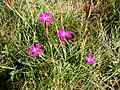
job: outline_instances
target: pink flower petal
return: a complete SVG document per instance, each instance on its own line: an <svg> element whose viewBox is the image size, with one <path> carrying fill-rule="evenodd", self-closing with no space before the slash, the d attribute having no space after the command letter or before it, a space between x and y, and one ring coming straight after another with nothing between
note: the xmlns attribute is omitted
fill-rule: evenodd
<svg viewBox="0 0 120 90"><path fill-rule="evenodd" d="M65 40L65 36L60 36L61 40L64 41Z"/></svg>
<svg viewBox="0 0 120 90"><path fill-rule="evenodd" d="M45 15L41 13L40 12L39 17L43 17Z"/></svg>
<svg viewBox="0 0 120 90"><path fill-rule="evenodd" d="M71 32L67 31L65 34L67 38L71 38L72 36L71 37Z"/></svg>
<svg viewBox="0 0 120 90"><path fill-rule="evenodd" d="M36 48L40 48L41 45L40 44L36 44Z"/></svg>
<svg viewBox="0 0 120 90"><path fill-rule="evenodd" d="M90 59L92 56L92 54L89 53L88 56Z"/></svg>
<svg viewBox="0 0 120 90"><path fill-rule="evenodd" d="M35 47L36 46L32 45L31 44L30 49L34 49Z"/></svg>
<svg viewBox="0 0 120 90"><path fill-rule="evenodd" d="M49 11L48 13L47 11L45 14L46 17L49 17L50 15Z"/></svg>
<svg viewBox="0 0 120 90"><path fill-rule="evenodd" d="M62 27L60 30L60 32L64 32L65 31Z"/></svg>
<svg viewBox="0 0 120 90"><path fill-rule="evenodd" d="M42 53L44 51L42 49L38 49L37 52Z"/></svg>
<svg viewBox="0 0 120 90"><path fill-rule="evenodd" d="M47 18L46 21L47 22L49 23L50 21L54 20L53 16L52 18Z"/></svg>
<svg viewBox="0 0 120 90"><path fill-rule="evenodd" d="M65 39L65 33L64 29L60 29L60 30L57 34L61 39L63 42Z"/></svg>
<svg viewBox="0 0 120 90"><path fill-rule="evenodd" d="M57 32L57 35L60 36L62 34L59 32Z"/></svg>
<svg viewBox="0 0 120 90"><path fill-rule="evenodd" d="M30 50L28 51L31 55L34 51L30 49Z"/></svg>
<svg viewBox="0 0 120 90"><path fill-rule="evenodd" d="M42 19L40 19L41 22L46 22Z"/></svg>
<svg viewBox="0 0 120 90"><path fill-rule="evenodd" d="M49 18L45 20L45 22L50 23L50 22Z"/></svg>
<svg viewBox="0 0 120 90"><path fill-rule="evenodd" d="M65 37L65 33L64 29L61 29L60 32L60 36L61 36Z"/></svg>
<svg viewBox="0 0 120 90"><path fill-rule="evenodd" d="M90 58L88 57L86 57L87 62Z"/></svg>
<svg viewBox="0 0 120 90"><path fill-rule="evenodd" d="M65 33L64 29L60 29L60 30L57 34L59 35L57 36L62 36L63 33Z"/></svg>
<svg viewBox="0 0 120 90"><path fill-rule="evenodd" d="M95 62L96 58L90 58L92 59L88 60L88 64L93 64L91 63Z"/></svg>
<svg viewBox="0 0 120 90"><path fill-rule="evenodd" d="M55 17L52 17L48 19L51 21L56 19L53 18Z"/></svg>
<svg viewBox="0 0 120 90"><path fill-rule="evenodd" d="M38 52L34 52L34 56L38 56Z"/></svg>

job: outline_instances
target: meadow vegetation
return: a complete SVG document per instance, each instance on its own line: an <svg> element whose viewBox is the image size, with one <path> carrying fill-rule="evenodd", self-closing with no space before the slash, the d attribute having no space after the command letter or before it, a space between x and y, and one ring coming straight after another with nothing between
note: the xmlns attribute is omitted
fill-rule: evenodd
<svg viewBox="0 0 120 90"><path fill-rule="evenodd" d="M87 0L2 0L0 3L0 90L120 90L120 4L119 6L120 0L93 0L91 3ZM37 57L27 51L31 50L30 49L30 45L34 45L38 44L39 42L43 51ZM49 12L51 17L54 17L54 20L47 24L46 27L45 23L40 21L39 14L41 13L45 13ZM61 40L57 33L62 27L66 31L70 31L72 37ZM93 64L88 64L86 58L90 52L96 60ZM48 32L45 32L47 28Z"/></svg>

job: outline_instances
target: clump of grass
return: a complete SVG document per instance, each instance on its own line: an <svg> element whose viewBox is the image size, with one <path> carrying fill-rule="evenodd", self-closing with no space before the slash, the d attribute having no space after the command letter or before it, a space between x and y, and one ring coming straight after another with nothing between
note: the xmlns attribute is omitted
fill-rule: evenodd
<svg viewBox="0 0 120 90"><path fill-rule="evenodd" d="M1 13L0 14L0 58L0 79L1 77L0 85L0 89L7 89L11 90L13 89L24 90L28 89L32 90L53 89L58 90L56 89L71 90L76 89L80 90L83 89L88 90L93 89L104 90L108 89L115 90L119 89L120 85L119 75L120 71L119 67L120 61L119 59L120 55L120 49L119 45L120 41L119 39L120 35L119 29L120 29L118 17L119 17L119 6L116 5L117 0L114 2L107 1L107 4L103 1L96 0L96 2L83 2L82 0L78 1L59 0L59 1L54 0L44 1L46 0L39 1L35 0L31 1L24 0L20 1L20 0L17 1L11 0L11 2L4 1L0 3L1 4L0 9ZM40 22L38 14L47 12L49 11L53 17L54 16L55 20L50 23L47 28L49 32L47 36L45 30L44 23ZM35 57L28 53L29 47L32 44L36 44L41 42L41 48L43 49L43 53L39 54L39 57ZM67 31L71 31L72 38L64 40L64 45L61 40L57 35L58 30L63 27ZM89 65L85 59L88 53L92 53L96 60L93 64ZM102 12L103 8L104 9L109 12ZM75 9L75 5L79 5L79 7ZM104 8L99 6L109 6ZM107 32L110 30L110 33Z"/></svg>

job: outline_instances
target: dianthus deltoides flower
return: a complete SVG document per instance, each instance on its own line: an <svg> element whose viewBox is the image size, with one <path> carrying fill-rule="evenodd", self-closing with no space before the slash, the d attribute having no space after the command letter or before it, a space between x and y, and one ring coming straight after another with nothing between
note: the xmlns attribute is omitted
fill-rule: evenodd
<svg viewBox="0 0 120 90"><path fill-rule="evenodd" d="M75 4L75 7L76 9L79 8L79 5Z"/></svg>
<svg viewBox="0 0 120 90"><path fill-rule="evenodd" d="M70 31L66 31L66 33L64 29L60 29L59 33L58 31L57 34L61 39L63 42L67 36L67 38L69 38L73 37L71 36L71 32Z"/></svg>
<svg viewBox="0 0 120 90"><path fill-rule="evenodd" d="M50 17L50 13L48 12L44 13L40 13L39 16L41 22L45 22L50 23L53 19L54 21L54 17Z"/></svg>
<svg viewBox="0 0 120 90"><path fill-rule="evenodd" d="M96 58L92 58L92 54L89 53L87 57L86 58L87 62L88 60L88 64L91 64L95 62L96 60Z"/></svg>
<svg viewBox="0 0 120 90"><path fill-rule="evenodd" d="M30 50L28 51L31 55L33 53L34 56L38 56L38 54L43 52L44 51L40 48L41 44L36 44L36 46L32 45L30 45Z"/></svg>

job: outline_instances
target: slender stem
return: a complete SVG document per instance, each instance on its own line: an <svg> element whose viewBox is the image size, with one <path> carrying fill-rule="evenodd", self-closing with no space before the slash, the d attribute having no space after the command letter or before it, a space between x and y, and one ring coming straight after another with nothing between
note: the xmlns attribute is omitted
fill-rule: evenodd
<svg viewBox="0 0 120 90"><path fill-rule="evenodd" d="M16 69L12 67L0 66L0 68L7 69Z"/></svg>
<svg viewBox="0 0 120 90"><path fill-rule="evenodd" d="M45 29L48 36L48 25L45 21Z"/></svg>
<svg viewBox="0 0 120 90"><path fill-rule="evenodd" d="M86 20L85 33L85 34L82 44L82 52L81 50L82 55L81 56L85 55L84 54L84 50L85 46L88 36L88 35L91 33L87 31L88 27L88 21Z"/></svg>
<svg viewBox="0 0 120 90"><path fill-rule="evenodd" d="M62 41L61 45L62 43L62 47L64 55L65 60L66 60L67 54L66 52L65 41Z"/></svg>

